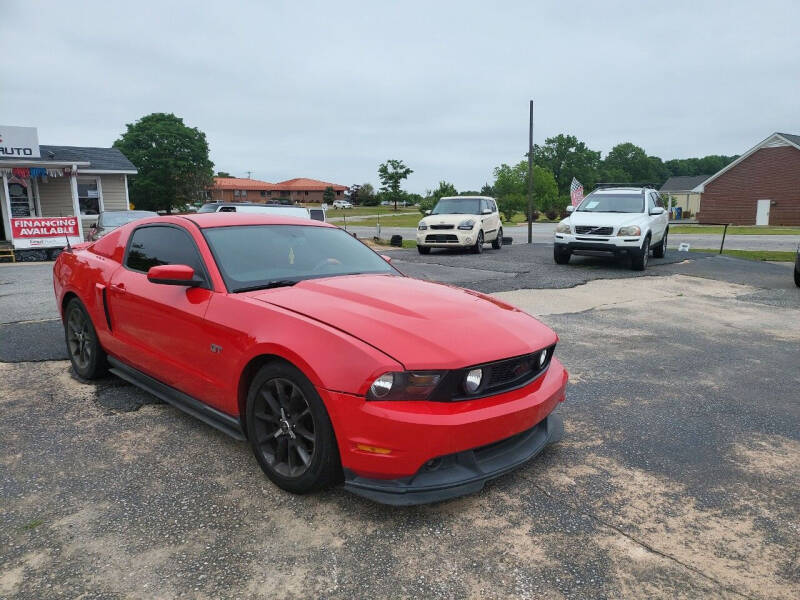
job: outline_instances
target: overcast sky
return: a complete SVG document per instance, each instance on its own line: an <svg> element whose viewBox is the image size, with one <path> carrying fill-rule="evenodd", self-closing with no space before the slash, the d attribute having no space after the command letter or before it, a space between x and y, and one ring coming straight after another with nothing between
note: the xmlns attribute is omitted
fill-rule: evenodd
<svg viewBox="0 0 800 600"><path fill-rule="evenodd" d="M535 142L564 131L605 153L618 142L630 141L663 158L741 153L775 130L800 134L800 2L609 1L429 2L404 1L270 2L42 2L3 0L0 34L0 124L37 126L42 144L110 146L129 123L150 112L172 112L207 134L215 169L275 182L300 175L348 185L367 181L377 184L377 165L388 158L401 158L415 171L405 187L419 193L445 178L461 189L479 189L499 163L521 161L527 145L528 99L535 99Z"/></svg>

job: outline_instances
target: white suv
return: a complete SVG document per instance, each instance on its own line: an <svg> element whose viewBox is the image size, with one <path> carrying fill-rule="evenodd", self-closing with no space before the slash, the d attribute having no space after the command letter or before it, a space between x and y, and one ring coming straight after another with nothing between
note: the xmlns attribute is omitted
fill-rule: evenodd
<svg viewBox="0 0 800 600"><path fill-rule="evenodd" d="M484 243L491 242L494 249L501 249L503 235L502 224L496 202L493 198L480 196L458 196L454 197L442 197L431 212L419 222L416 241L419 254L428 254L431 248L450 248L454 247L469 248L475 253L482 253Z"/></svg>
<svg viewBox="0 0 800 600"><path fill-rule="evenodd" d="M655 258L662 258L666 250L669 220L662 200L656 189L632 187L609 187L595 190L585 198L577 208L566 207L571 214L556 226L554 241L554 259L557 264L568 264L571 254L585 251L610 253L630 256L633 270L642 270L646 268L651 249Z"/></svg>

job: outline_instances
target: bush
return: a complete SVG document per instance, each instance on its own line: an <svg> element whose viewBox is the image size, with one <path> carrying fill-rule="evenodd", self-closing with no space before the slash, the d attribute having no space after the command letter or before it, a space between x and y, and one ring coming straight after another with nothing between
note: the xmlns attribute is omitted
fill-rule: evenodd
<svg viewBox="0 0 800 600"><path fill-rule="evenodd" d="M554 221L558 218L559 214L555 209L551 208L546 211L546 216L550 221Z"/></svg>
<svg viewBox="0 0 800 600"><path fill-rule="evenodd" d="M419 203L418 208L421 214L425 215L427 211L434 209L434 198L423 198Z"/></svg>

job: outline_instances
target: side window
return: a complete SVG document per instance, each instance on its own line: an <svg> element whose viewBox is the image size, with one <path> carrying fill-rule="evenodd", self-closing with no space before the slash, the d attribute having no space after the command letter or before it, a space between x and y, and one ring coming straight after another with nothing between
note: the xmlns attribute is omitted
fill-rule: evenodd
<svg viewBox="0 0 800 600"><path fill-rule="evenodd" d="M654 194L652 193L648 193L648 214L653 209L655 205L654 200Z"/></svg>
<svg viewBox="0 0 800 600"><path fill-rule="evenodd" d="M489 201L485 199L481 199L481 212L485 211L486 210L491 210L491 207Z"/></svg>
<svg viewBox="0 0 800 600"><path fill-rule="evenodd" d="M494 212L497 212L498 209L497 208L496 202L493 200L489 200L490 209Z"/></svg>
<svg viewBox="0 0 800 600"><path fill-rule="evenodd" d="M664 202L663 199L659 193L656 193L655 196L656 206L663 208L665 208Z"/></svg>
<svg viewBox="0 0 800 600"><path fill-rule="evenodd" d="M236 207L232 206L224 206L220 207L218 212L236 212Z"/></svg>
<svg viewBox="0 0 800 600"><path fill-rule="evenodd" d="M198 275L204 276L205 272L202 261L194 243L189 234L179 228L164 226L149 226L136 229L132 235L126 260L126 267L132 270L145 273L153 266L176 264L184 264L192 267Z"/></svg>

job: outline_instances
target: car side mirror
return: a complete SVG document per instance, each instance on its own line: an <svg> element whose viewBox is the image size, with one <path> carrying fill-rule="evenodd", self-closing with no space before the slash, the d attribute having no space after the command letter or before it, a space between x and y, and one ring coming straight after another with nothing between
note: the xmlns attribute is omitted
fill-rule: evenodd
<svg viewBox="0 0 800 600"><path fill-rule="evenodd" d="M575 208L573 205L569 205L566 207L566 211L568 214L574 212Z"/></svg>
<svg viewBox="0 0 800 600"><path fill-rule="evenodd" d="M489 209L483 209L481 212L482 215L488 215L492 214L492 211Z"/></svg>
<svg viewBox="0 0 800 600"><path fill-rule="evenodd" d="M149 281L156 284L195 287L203 283L202 279L197 279L193 268L187 265L160 265L152 267L148 270L147 277Z"/></svg>
<svg viewBox="0 0 800 600"><path fill-rule="evenodd" d="M665 209L661 207L654 207L650 210L649 214L652 216L660 215L665 213Z"/></svg>
<svg viewBox="0 0 800 600"><path fill-rule="evenodd" d="M380 255L387 263L391 263L392 261L392 257L385 255L381 254L383 255Z"/></svg>
<svg viewBox="0 0 800 600"><path fill-rule="evenodd" d="M427 216L428 216L432 214L432 210L427 210L423 213Z"/></svg>

